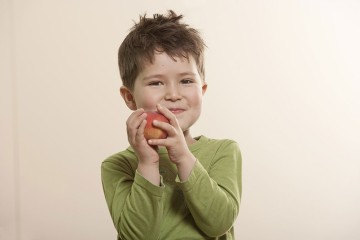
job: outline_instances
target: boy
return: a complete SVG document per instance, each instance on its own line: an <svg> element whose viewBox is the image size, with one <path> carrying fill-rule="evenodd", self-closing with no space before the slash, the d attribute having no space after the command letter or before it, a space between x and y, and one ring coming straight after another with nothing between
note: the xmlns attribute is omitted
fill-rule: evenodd
<svg viewBox="0 0 360 240"><path fill-rule="evenodd" d="M204 43L197 31L180 22L182 16L170 11L167 16L155 14L152 18L140 17L140 21L136 23L121 45L119 51L119 66L123 85L119 90L126 104L133 112L126 121L129 148L106 159L102 164L102 180L104 192L108 207L118 234L118 239L138 240L167 239L234 239L233 225L239 210L241 191L241 156L237 143L230 140L214 140L203 136L192 138L189 128L197 121L201 112L202 98L207 88L204 78ZM153 125L165 131L168 136L164 139L144 139L147 111L158 111L168 119L169 123L154 121Z"/></svg>

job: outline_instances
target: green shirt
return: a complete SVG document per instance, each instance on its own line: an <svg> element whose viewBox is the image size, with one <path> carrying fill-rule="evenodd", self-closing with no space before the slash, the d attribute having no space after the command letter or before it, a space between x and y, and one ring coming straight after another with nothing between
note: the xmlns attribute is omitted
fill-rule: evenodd
<svg viewBox="0 0 360 240"><path fill-rule="evenodd" d="M165 148L159 148L160 164L159 169L161 176L161 186L157 186L150 183L137 172L138 161L132 148L130 147L123 151L109 157L102 164L102 182L105 196L110 213L118 233L118 239L135 240L141 240L164 239L168 240L203 239L234 239L234 232L233 225L239 211L241 192L241 155L237 143L231 140L215 140L201 136L189 148L197 160L187 181L179 182L176 166L170 162Z"/></svg>

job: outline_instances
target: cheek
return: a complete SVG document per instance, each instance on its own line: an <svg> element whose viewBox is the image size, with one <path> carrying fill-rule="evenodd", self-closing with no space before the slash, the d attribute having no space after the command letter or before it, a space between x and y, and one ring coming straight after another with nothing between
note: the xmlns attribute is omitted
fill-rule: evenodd
<svg viewBox="0 0 360 240"><path fill-rule="evenodd" d="M138 108L143 108L145 110L151 111L156 109L156 104L158 103L154 97L152 94L152 96L148 94L144 94L135 99L136 103Z"/></svg>
<svg viewBox="0 0 360 240"><path fill-rule="evenodd" d="M193 106L196 106L201 107L202 101L202 96L201 92L197 91L195 92L192 93L194 94L189 95L189 98L192 103Z"/></svg>

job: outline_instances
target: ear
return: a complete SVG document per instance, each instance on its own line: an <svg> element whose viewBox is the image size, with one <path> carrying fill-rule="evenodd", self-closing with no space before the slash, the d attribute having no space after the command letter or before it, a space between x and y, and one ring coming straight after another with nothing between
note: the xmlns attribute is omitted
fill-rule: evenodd
<svg viewBox="0 0 360 240"><path fill-rule="evenodd" d="M207 88L208 85L205 83L203 83L202 88L202 94L203 96L206 92Z"/></svg>
<svg viewBox="0 0 360 240"><path fill-rule="evenodd" d="M134 110L138 109L137 108L132 91L130 91L127 87L123 86L120 89L120 93L125 102L129 109Z"/></svg>

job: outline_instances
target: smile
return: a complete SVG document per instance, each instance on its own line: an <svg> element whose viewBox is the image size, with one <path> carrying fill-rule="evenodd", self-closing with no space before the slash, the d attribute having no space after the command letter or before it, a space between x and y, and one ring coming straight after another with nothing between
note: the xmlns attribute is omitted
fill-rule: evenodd
<svg viewBox="0 0 360 240"><path fill-rule="evenodd" d="M176 114L180 114L180 113L184 112L184 109L176 108L169 108L169 109L172 113L176 115Z"/></svg>

